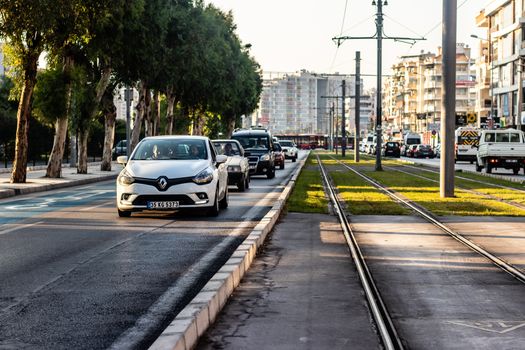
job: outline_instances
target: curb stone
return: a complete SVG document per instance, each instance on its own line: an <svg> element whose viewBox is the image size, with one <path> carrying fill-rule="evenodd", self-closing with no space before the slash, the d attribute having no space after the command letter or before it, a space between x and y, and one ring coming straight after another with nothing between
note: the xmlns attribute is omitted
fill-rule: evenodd
<svg viewBox="0 0 525 350"><path fill-rule="evenodd" d="M215 320L218 314L225 305L228 299L241 280L255 258L257 250L264 242L268 234L272 230L278 219L301 171L306 162L307 157L301 162L270 211L264 216L242 243L238 247L225 264L208 282L189 304L182 310L161 334L151 346L149 350L192 350L196 345L199 338Z"/></svg>

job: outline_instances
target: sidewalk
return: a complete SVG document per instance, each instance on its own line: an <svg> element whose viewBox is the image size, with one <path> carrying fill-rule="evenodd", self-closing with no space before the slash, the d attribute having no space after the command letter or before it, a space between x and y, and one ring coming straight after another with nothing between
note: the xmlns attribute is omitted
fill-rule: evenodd
<svg viewBox="0 0 525 350"><path fill-rule="evenodd" d="M215 322L199 341L197 349L275 349L284 350L307 349L381 349L378 338L374 332L365 298L339 223L334 216L318 214L288 213L276 227L250 268Z"/></svg>
<svg viewBox="0 0 525 350"><path fill-rule="evenodd" d="M0 198L4 198L31 193L51 190L113 179L117 177L123 166L116 163L112 163L112 171L100 171L100 163L90 163L88 166L88 174L77 174L76 168L71 168L65 165L62 170L62 178L45 178L46 170L45 166L39 170L28 170L27 175L26 183L16 184L10 183L11 172L4 172L0 173Z"/></svg>

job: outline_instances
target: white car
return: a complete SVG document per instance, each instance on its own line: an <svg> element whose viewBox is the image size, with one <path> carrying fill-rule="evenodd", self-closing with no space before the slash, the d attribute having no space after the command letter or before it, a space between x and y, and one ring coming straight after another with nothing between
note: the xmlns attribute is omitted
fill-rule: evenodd
<svg viewBox="0 0 525 350"><path fill-rule="evenodd" d="M296 146L293 141L287 140L280 140L279 142L285 155L285 159L292 159L292 162L296 162L298 155L298 150Z"/></svg>
<svg viewBox="0 0 525 350"><path fill-rule="evenodd" d="M125 156L118 157L116 162L126 165L117 178L117 208L119 217L129 217L133 211L152 210L157 211L176 210L180 208L204 208L209 216L217 216L220 208L228 207L228 174L225 164L227 157L223 155L217 155L213 146L207 137L195 136L158 136L145 138L136 146L129 159Z"/></svg>

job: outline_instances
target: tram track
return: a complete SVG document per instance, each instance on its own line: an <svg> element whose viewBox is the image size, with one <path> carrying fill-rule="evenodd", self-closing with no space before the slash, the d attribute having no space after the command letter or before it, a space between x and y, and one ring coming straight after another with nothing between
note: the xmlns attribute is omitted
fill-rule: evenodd
<svg viewBox="0 0 525 350"><path fill-rule="evenodd" d="M355 237L342 204L338 198L335 187L332 183L328 174L323 164L318 155L316 155L323 181L334 210L340 222L345 238L353 259L367 300L381 340L383 345L387 350L400 349L404 349L403 343L396 330L391 317L381 296Z"/></svg>
<svg viewBox="0 0 525 350"><path fill-rule="evenodd" d="M485 198L490 199L513 206L520 209L525 209L525 205L514 201L510 201L487 193L470 189L460 186L456 185L455 187L460 190L465 192L484 197ZM399 169L395 167L388 166L384 166L385 169L390 169L390 170L399 172L407 175L416 177L428 181L439 184L439 181L422 175L413 173L408 171L404 171ZM435 174L439 174L439 172L429 171L431 170L424 170ZM479 183L485 184L490 186L492 184L481 182ZM461 179L470 180L467 178L461 177ZM418 169L415 167L409 167L413 169ZM510 187L505 189L511 189ZM402 165L404 167L408 166ZM477 182L479 181L473 180Z"/></svg>
<svg viewBox="0 0 525 350"><path fill-rule="evenodd" d="M431 223L461 243L465 245L474 251L488 259L499 268L521 282L525 284L525 274L517 268L468 239L461 234L452 229L427 210L416 204L395 191L383 185L377 181L348 165L330 156L331 159L363 179L390 197L395 201L409 208L419 216Z"/></svg>

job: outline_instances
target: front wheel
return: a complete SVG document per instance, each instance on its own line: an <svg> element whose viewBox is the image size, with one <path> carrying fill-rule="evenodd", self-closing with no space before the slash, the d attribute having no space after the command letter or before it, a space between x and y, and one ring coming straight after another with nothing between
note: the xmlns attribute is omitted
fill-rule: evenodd
<svg viewBox="0 0 525 350"><path fill-rule="evenodd" d="M513 173L514 175L518 175L520 168L519 167L515 167L514 169L513 167Z"/></svg>
<svg viewBox="0 0 525 350"><path fill-rule="evenodd" d="M118 211L118 216L121 217L130 217L131 215L131 211L123 211L119 209L117 209Z"/></svg>
<svg viewBox="0 0 525 350"><path fill-rule="evenodd" d="M220 200L219 205L220 209L226 209L228 207L229 203L229 195L228 188L226 185L225 193L224 197Z"/></svg>
<svg viewBox="0 0 525 350"><path fill-rule="evenodd" d="M284 161L282 164L281 162L280 168L281 170L285 168L285 166Z"/></svg>
<svg viewBox="0 0 525 350"><path fill-rule="evenodd" d="M272 168L268 171L267 176L268 179L273 179L275 176L275 167L270 167Z"/></svg>
<svg viewBox="0 0 525 350"><path fill-rule="evenodd" d="M219 212L219 208L218 197L219 194L218 189L218 187L215 194L214 203L212 207L208 209L207 215L213 217L218 216Z"/></svg>
<svg viewBox="0 0 525 350"><path fill-rule="evenodd" d="M297 154L296 156L292 158L292 162L296 162L297 158Z"/></svg>
<svg viewBox="0 0 525 350"><path fill-rule="evenodd" d="M246 177L244 176L243 175L237 184L238 189L242 192L243 190L244 192L247 187L246 184L247 184Z"/></svg>

